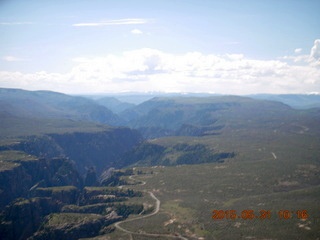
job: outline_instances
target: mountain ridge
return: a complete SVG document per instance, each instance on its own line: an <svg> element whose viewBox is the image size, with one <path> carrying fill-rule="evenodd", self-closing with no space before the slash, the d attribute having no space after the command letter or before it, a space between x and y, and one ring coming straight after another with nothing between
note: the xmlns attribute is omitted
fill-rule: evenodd
<svg viewBox="0 0 320 240"><path fill-rule="evenodd" d="M83 97L75 97L65 94L48 91L29 91L18 89L8 89L0 88L0 100L1 112L6 112L11 115L19 117L46 118L53 118L68 119L83 120L112 125L116 126L123 125L123 121L110 110L105 107L98 104L94 101Z"/></svg>

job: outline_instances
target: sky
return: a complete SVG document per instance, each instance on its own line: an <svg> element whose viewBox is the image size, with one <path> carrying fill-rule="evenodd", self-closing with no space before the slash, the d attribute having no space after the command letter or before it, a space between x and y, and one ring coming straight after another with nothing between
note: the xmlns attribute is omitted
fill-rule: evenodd
<svg viewBox="0 0 320 240"><path fill-rule="evenodd" d="M198 92L240 95L262 93L282 94L287 93L320 93L320 0L67 0L0 0L0 87L33 90L48 90L74 94L116 93L131 92Z"/></svg>

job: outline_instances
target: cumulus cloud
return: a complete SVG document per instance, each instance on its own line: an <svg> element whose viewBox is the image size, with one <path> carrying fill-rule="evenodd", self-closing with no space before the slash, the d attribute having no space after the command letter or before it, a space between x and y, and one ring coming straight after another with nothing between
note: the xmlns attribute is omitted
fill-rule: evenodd
<svg viewBox="0 0 320 240"><path fill-rule="evenodd" d="M115 25L134 25L141 24L145 24L149 21L147 19L135 18L129 19L129 18L127 19L120 19L112 20L97 22L78 23L72 25L72 26L77 27L97 27Z"/></svg>
<svg viewBox="0 0 320 240"><path fill-rule="evenodd" d="M101 57L79 57L73 59L74 67L67 73L63 74L40 72L27 74L7 72L0 72L0 83L2 87L13 87L43 89L47 89L71 93L142 91L187 92L214 92L228 94L273 93L295 93L320 92L320 68L310 62L292 62L285 60L266 60L250 59L240 54L230 54L222 55L204 54L200 52L189 52L182 54L173 54L154 49L145 48L126 52L116 55L111 54ZM318 48L314 48L314 57Z"/></svg>
<svg viewBox="0 0 320 240"><path fill-rule="evenodd" d="M314 44L311 50L310 55L313 59L318 60L320 60L320 39L316 39L314 42Z"/></svg>

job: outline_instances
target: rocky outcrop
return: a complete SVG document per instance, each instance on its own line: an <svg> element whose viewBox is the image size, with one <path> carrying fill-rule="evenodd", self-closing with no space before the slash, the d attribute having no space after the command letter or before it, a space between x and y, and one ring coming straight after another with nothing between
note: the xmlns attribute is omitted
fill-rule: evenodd
<svg viewBox="0 0 320 240"><path fill-rule="evenodd" d="M42 222L44 216L49 214L53 212L58 212L62 205L55 201L51 198L32 198L30 199L17 199L5 208L5 209L0 216L1 223L0 226L0 233L1 239L25 239L33 234L39 227Z"/></svg>
<svg viewBox="0 0 320 240"><path fill-rule="evenodd" d="M42 198L46 197L50 197L51 199L57 203L60 203L64 205L67 204L76 204L80 195L80 190L74 186L62 186L60 187L38 188L34 190L32 194L37 197L42 197Z"/></svg>
<svg viewBox="0 0 320 240"><path fill-rule="evenodd" d="M106 200L109 196L104 192L97 194L92 192L90 200L84 193L84 184L93 186L99 184L97 176L110 167L118 168L127 164L119 161L125 153L141 142L142 138L138 131L120 127L107 127L100 131L71 132L46 134L22 137L17 140L7 141L8 145L2 144L0 148L0 239L75 239L94 236L113 230L108 225L133 213L140 212L141 206L133 206L125 207L125 204L100 207L100 206L85 207L78 204L82 203L96 202L101 204L123 202L129 197L136 196L133 191L127 192L120 196L114 193L110 201ZM66 213L61 214L63 207L69 205L80 209L81 214L69 208ZM55 219L59 223L54 223Z"/></svg>
<svg viewBox="0 0 320 240"><path fill-rule="evenodd" d="M2 208L15 198L22 197L28 197L36 187L45 187L60 186L71 185L79 187L83 186L81 177L75 169L72 163L68 159L62 158L45 159L41 158L42 159L17 160L7 159L11 168L3 169L0 172L0 209Z"/></svg>
<svg viewBox="0 0 320 240"><path fill-rule="evenodd" d="M125 190L116 188L104 187L95 187L79 189L74 186L61 186L59 187L53 187L45 188L39 187L32 190L32 197L28 198L18 198L8 204L0 214L0 233L1 239L10 239L14 240L23 239L77 239L87 237L92 237L112 230L108 225L127 217L131 214L140 214L143 210L143 204L128 204L124 202L129 198L142 196L142 192L137 192L130 189ZM90 203L97 202L94 204Z"/></svg>
<svg viewBox="0 0 320 240"><path fill-rule="evenodd" d="M99 232L105 227L113 223L122 219L122 217L117 215L115 212L111 212L111 213L105 216L96 214L88 214L68 213L52 214L47 217L44 224L40 231L37 232L31 237L27 239L32 240L45 240L49 239L70 240L74 240L82 238L93 237L99 235Z"/></svg>
<svg viewBox="0 0 320 240"><path fill-rule="evenodd" d="M42 158L47 158L60 157L64 155L64 152L62 148L48 135L36 135L34 136L27 136L18 142L8 145L0 146L0 151L3 150L14 150L24 152L28 154Z"/></svg>

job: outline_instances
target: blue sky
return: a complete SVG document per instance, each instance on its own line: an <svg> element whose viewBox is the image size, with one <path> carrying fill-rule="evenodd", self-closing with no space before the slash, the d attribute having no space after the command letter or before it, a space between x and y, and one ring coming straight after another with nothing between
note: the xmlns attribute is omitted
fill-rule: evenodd
<svg viewBox="0 0 320 240"><path fill-rule="evenodd" d="M108 93L132 91L197 92L210 92L230 94L267 93L303 93L320 92L320 0L228 0L222 1L208 0L142 0L138 1L104 0L55 0L0 0L0 87L21 88L32 90L44 89L69 93Z"/></svg>

